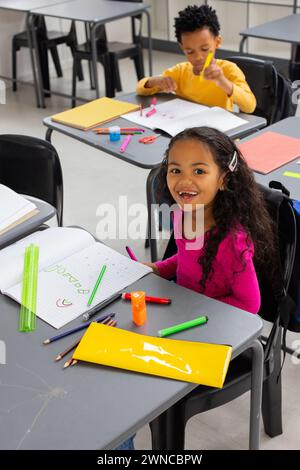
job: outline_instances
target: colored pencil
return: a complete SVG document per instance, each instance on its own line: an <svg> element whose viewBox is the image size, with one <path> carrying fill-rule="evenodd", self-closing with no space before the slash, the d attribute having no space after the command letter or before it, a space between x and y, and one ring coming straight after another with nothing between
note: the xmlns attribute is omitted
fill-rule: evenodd
<svg viewBox="0 0 300 470"><path fill-rule="evenodd" d="M104 264L101 269L100 273L94 287L90 297L87 303L87 306L90 306L94 298L99 286L101 282L105 272L107 268L106 264L105 266Z"/></svg>
<svg viewBox="0 0 300 470"><path fill-rule="evenodd" d="M90 321L72 329L62 333L58 335L47 339L43 341L43 344L46 345L52 342L56 341L69 335L87 328L92 321ZM104 320L108 317L113 317L116 315L113 313L109 313L95 319L96 320L93 321L98 323L103 321ZM121 295L120 293L119 296Z"/></svg>

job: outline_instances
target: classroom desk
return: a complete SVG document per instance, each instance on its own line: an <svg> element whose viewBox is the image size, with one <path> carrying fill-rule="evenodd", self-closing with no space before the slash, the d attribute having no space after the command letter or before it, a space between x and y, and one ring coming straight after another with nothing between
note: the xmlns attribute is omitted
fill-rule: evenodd
<svg viewBox="0 0 300 470"><path fill-rule="evenodd" d="M33 20L35 15L42 15L46 17L51 17L83 22L91 26L90 35L93 61L92 59L93 74L95 82L96 96L100 97L97 67L97 52L96 35L97 29L100 25L127 17L131 17L141 14L145 14L147 19L148 45L149 69L149 75L152 75L152 50L151 27L151 18L148 10L151 6L143 3L124 2L101 0L72 0L72 2L43 8L37 8L31 12L31 25L35 24ZM36 56L39 83L42 84L40 72L39 58ZM43 92L41 85L40 86L40 99L43 107L45 107ZM32 32L34 43L36 42L36 37L34 28L32 26ZM62 95L64 96L71 97L71 95Z"/></svg>
<svg viewBox="0 0 300 470"><path fill-rule="evenodd" d="M300 183L299 179L289 177L282 175L286 171L290 171L300 173L300 164L296 164L300 159L300 154L296 159L265 175L255 172L255 177L256 181L268 187L269 182L273 180L281 182L290 192L292 198L300 201ZM249 140L259 135L269 131L277 132L291 137L300 138L300 117L289 117L265 128L254 135L248 137L242 140L244 141Z"/></svg>
<svg viewBox="0 0 300 470"><path fill-rule="evenodd" d="M244 44L248 37L250 37L290 43L292 45L291 52L291 62L296 61L297 48L300 44L300 14L293 14L274 21L270 21L260 25L242 30L239 34L243 37L240 42L240 52L243 52Z"/></svg>
<svg viewBox="0 0 300 470"><path fill-rule="evenodd" d="M38 213L26 221L18 225L6 233L0 235L0 249L22 238L35 231L37 227L41 226L44 223L51 218L56 214L55 208L46 202L32 197L27 196L26 198L35 204L39 210L39 213Z"/></svg>
<svg viewBox="0 0 300 470"><path fill-rule="evenodd" d="M43 124L48 128L46 132L46 140L51 141L52 131L57 131L107 153L130 164L146 169L151 169L147 179L147 193L148 221L151 256L152 261L157 260L157 248L154 219L151 209L151 203L153 200L153 181L164 154L171 138L166 134L159 137L154 143L146 145L138 142L140 135L132 136L134 137L124 153L119 152L120 142L110 143L108 135L102 136L94 134L92 131L83 131L67 126L62 125L51 120L51 116L43 119ZM266 121L264 118L249 114L239 113L238 115L248 123L231 130L226 133L233 138L240 138L256 131L266 125ZM133 93L129 93L119 98L123 100L134 103L142 103L145 108L151 104L152 97L140 96ZM128 121L122 118L118 118L104 125L118 125L121 127L127 127L130 125ZM158 104L175 98L171 95L164 94L160 94L156 96ZM153 135L153 130L145 128L146 130L143 135ZM153 224L150 223L153 219Z"/></svg>
<svg viewBox="0 0 300 470"><path fill-rule="evenodd" d="M32 37L30 33L32 28L31 20L31 16L30 12L35 9L47 6L58 5L56 4L67 2L73 0L0 0L0 10L4 10L17 11L21 12L26 13L26 27L29 47L30 57L32 67L37 107L40 107L41 103L40 102L39 84L34 61L33 48ZM42 59L48 68L48 53L46 50ZM2 78L8 80L13 80L9 77L0 76ZM38 57L38 54L35 55ZM40 57L39 62L40 64Z"/></svg>
<svg viewBox="0 0 300 470"><path fill-rule="evenodd" d="M114 448L144 425L152 420L192 390L197 385L189 383L86 363L80 363L66 370L61 369L64 361L54 363L54 357L78 337L73 335L46 346L41 342L57 331L41 320L37 319L37 331L27 334L18 332L18 320L19 306L9 298L0 294L0 339L6 343L6 365L0 365L0 449L103 449ZM132 323L130 302L118 300L100 312L115 312L119 327L155 337L159 329L194 318L202 312L210 318L205 326L187 330L172 337L176 339L229 344L233 345L233 358L249 348L253 348L250 433L250 447L256 450L259 446L259 434L263 361L263 350L258 338L262 332L263 323L259 317L201 295L158 277L151 273L131 286L128 290L145 290L154 295L172 297L171 307L149 304L147 308L148 322L139 328ZM64 327L66 331L82 322L79 318Z"/></svg>

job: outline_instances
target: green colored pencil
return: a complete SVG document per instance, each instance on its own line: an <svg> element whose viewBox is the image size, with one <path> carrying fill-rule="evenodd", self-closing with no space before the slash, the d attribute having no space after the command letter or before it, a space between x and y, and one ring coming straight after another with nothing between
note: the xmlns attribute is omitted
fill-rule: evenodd
<svg viewBox="0 0 300 470"><path fill-rule="evenodd" d="M87 306L90 306L93 300L99 286L106 270L107 268L106 264L105 266L104 264L101 269L100 273L97 280L90 297L88 301Z"/></svg>

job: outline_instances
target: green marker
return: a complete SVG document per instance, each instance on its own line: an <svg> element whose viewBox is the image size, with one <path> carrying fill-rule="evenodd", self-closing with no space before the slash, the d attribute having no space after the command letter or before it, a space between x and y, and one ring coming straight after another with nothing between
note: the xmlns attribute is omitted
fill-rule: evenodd
<svg viewBox="0 0 300 470"><path fill-rule="evenodd" d="M286 171L283 173L283 177L284 176L300 179L300 173L288 171Z"/></svg>
<svg viewBox="0 0 300 470"><path fill-rule="evenodd" d="M163 337L191 328L197 326L207 323L209 317L205 316L201 316L189 321L164 329L158 331L158 336Z"/></svg>
<svg viewBox="0 0 300 470"><path fill-rule="evenodd" d="M101 270L95 285L93 289L92 293L88 301L87 306L90 306L93 300L99 286L105 272L107 267L108 266L104 265L103 266Z"/></svg>

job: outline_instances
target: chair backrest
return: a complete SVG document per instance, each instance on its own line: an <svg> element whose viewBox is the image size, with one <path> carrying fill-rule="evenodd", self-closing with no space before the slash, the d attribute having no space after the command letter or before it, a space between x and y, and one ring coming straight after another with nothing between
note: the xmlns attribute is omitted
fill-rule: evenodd
<svg viewBox="0 0 300 470"><path fill-rule="evenodd" d="M49 203L55 207L57 211L58 224L62 226L63 200L63 182L61 164L57 153L55 149L49 142L33 137L21 135L0 135L0 183L4 184L19 193L31 196L36 197Z"/></svg>
<svg viewBox="0 0 300 470"><path fill-rule="evenodd" d="M242 70L251 89L256 98L257 104L254 114L266 118L269 125L274 122L274 117L277 105L278 83L277 72L272 62L243 56L232 56L225 59L233 62Z"/></svg>

